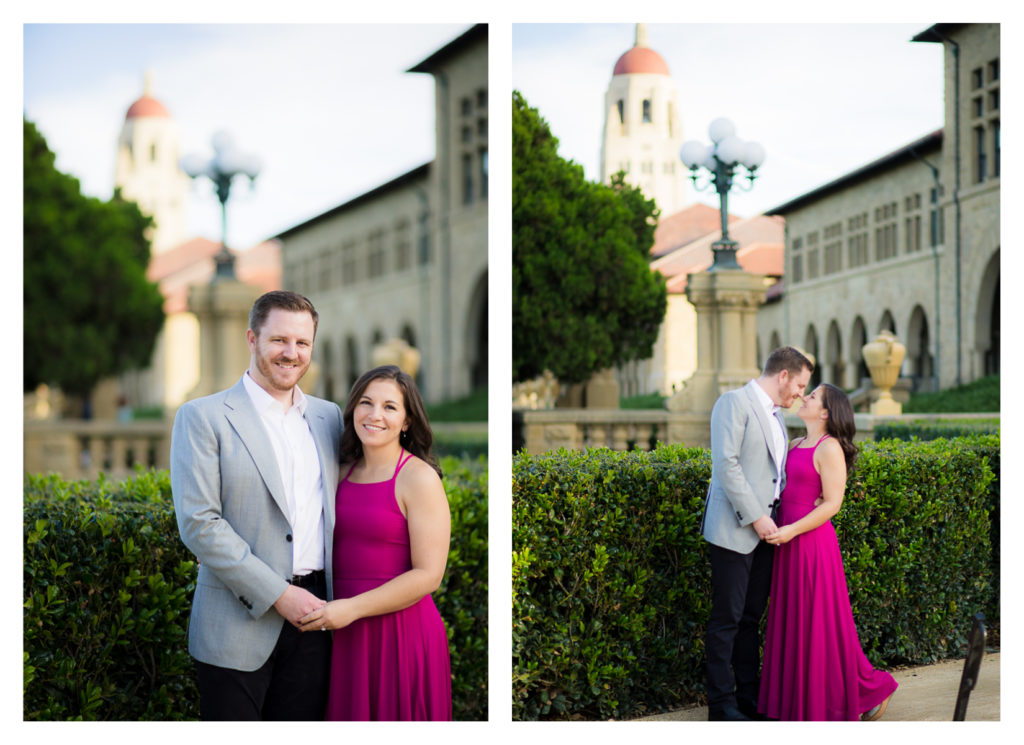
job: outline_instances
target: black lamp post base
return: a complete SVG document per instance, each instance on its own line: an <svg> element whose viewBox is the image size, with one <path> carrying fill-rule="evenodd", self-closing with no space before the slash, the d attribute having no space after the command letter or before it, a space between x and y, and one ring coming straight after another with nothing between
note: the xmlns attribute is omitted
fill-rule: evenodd
<svg viewBox="0 0 1024 745"><path fill-rule="evenodd" d="M711 247L713 254L713 264L707 271L712 272L722 270L740 270L741 268L736 258L736 254L739 247L737 242L730 240L720 240L712 244Z"/></svg>

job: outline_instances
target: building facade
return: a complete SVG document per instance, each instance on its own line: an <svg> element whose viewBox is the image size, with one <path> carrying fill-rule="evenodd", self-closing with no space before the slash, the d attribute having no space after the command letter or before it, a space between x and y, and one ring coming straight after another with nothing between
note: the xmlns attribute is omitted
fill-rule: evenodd
<svg viewBox="0 0 1024 745"><path fill-rule="evenodd" d="M356 377L370 367L373 347L392 338L401 338L421 352L419 383L426 401L438 401L461 397L487 382L487 297L488 87L487 26L478 24L408 71L431 74L435 80L436 159L276 236L281 243L283 286L309 296L322 318L314 355L319 371L314 393L343 402Z"/></svg>
<svg viewBox="0 0 1024 745"><path fill-rule="evenodd" d="M857 388L868 374L859 350L882 330L892 330L908 349L901 373L918 390L942 389L999 372L1000 343L999 130L999 26L995 24L938 24L917 35L913 41L941 43L945 46L945 122L942 128L878 160L767 212L786 218L786 269L783 291L758 313L758 359L781 343L796 343L818 357L818 367L811 382L828 381L847 389Z"/></svg>

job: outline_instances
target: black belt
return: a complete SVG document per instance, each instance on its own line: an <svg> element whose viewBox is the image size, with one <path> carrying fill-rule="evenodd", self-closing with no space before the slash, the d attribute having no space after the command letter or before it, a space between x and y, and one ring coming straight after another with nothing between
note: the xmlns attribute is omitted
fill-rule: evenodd
<svg viewBox="0 0 1024 745"><path fill-rule="evenodd" d="M293 575L289 581L293 585L307 589L326 582L325 574L325 570L317 570L305 575Z"/></svg>

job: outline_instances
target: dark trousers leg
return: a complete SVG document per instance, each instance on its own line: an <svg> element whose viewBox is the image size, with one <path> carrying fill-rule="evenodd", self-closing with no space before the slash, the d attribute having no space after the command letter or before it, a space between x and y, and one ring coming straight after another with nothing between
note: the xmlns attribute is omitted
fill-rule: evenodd
<svg viewBox="0 0 1024 745"><path fill-rule="evenodd" d="M756 703L759 683L761 641L759 634L759 624L764 612L770 590L772 546L761 542L751 554L742 554L709 544L712 575L712 604L706 635L708 709L719 710L727 706L736 707L738 698Z"/></svg>
<svg viewBox="0 0 1024 745"><path fill-rule="evenodd" d="M197 661L201 719L205 721L255 721L262 720L321 721L325 715L330 669L332 632L301 632L285 621L273 652L265 664L256 671L242 671L218 667ZM320 597L326 597L326 588L310 589Z"/></svg>

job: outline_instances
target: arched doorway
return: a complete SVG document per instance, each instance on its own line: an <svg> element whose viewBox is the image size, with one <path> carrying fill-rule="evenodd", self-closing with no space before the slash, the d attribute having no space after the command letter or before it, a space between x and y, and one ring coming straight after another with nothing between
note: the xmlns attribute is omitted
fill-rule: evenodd
<svg viewBox="0 0 1024 745"><path fill-rule="evenodd" d="M867 338L866 325L862 317L857 316L854 321L851 331L849 351L849 359L856 361L856 368L855 378L852 382L852 387L856 388L860 386L862 380L871 376L863 356L862 349L867 343Z"/></svg>
<svg viewBox="0 0 1024 745"><path fill-rule="evenodd" d="M1000 370L1000 270L999 251L997 251L989 261L983 274L976 301L975 346L981 362L981 373L986 376L999 374Z"/></svg>
<svg viewBox="0 0 1024 745"><path fill-rule="evenodd" d="M817 333L813 325L809 325L805 334L803 348L805 352L813 356L815 360L815 367L813 371L807 387L807 391L811 391L822 382L822 359L820 353Z"/></svg>
<svg viewBox="0 0 1024 745"><path fill-rule="evenodd" d="M826 338L825 353L825 363L827 376L827 381L841 388L845 388L846 384L844 379L845 369L840 330L837 322L833 320L829 326Z"/></svg>
<svg viewBox="0 0 1024 745"><path fill-rule="evenodd" d="M466 321L465 345L471 390L486 386L488 382L488 298L487 273L485 270L479 278L470 299Z"/></svg>
<svg viewBox="0 0 1024 745"><path fill-rule="evenodd" d="M909 323L906 344L909 373L913 380L914 390L934 390L934 361L930 346L930 337L927 317L922 307L918 304L912 311Z"/></svg>

